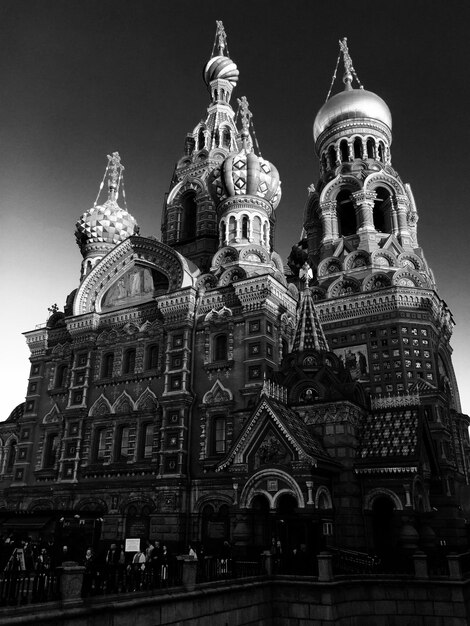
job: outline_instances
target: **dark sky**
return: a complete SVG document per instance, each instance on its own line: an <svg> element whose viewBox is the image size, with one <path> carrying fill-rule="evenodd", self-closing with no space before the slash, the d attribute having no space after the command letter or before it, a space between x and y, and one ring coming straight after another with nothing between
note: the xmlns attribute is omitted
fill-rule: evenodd
<svg viewBox="0 0 470 626"><path fill-rule="evenodd" d="M328 91L338 52L338 39L346 35L356 71L365 88L378 93L389 105L393 118L392 162L404 181L411 183L419 213L418 238L437 279L440 294L453 311L457 326L452 343L464 410L470 413L470 394L465 374L470 367L468 330L470 326L467 233L469 226L469 68L468 37L470 10L468 1L375 1L252 0L248 1L176 0L2 0L0 7L0 199L1 206L0 255L3 286L2 327L4 331L0 420L24 399L28 372L28 351L21 333L43 322L53 301L63 306L67 294L78 285L81 257L74 239L74 224L80 215L93 205L110 151L120 151L124 167L128 208L141 225L141 234L160 236L161 209L176 160L182 155L185 135L204 117L209 102L201 71L212 50L216 19L224 20L230 55L241 71L234 97L248 96L263 157L273 162L280 172L284 195L278 210L276 247L284 260L300 234L307 186L318 179L318 166L313 146L311 125Z"/></svg>

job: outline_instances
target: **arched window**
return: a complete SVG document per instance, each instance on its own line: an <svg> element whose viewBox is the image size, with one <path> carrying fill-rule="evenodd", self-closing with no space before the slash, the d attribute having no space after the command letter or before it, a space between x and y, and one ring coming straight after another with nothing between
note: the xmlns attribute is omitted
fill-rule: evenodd
<svg viewBox="0 0 470 626"><path fill-rule="evenodd" d="M197 210L196 194L194 191L190 191L183 196L182 201L182 211L181 234L180 239L183 241L194 238L196 236Z"/></svg>
<svg viewBox="0 0 470 626"><path fill-rule="evenodd" d="M348 162L349 160L349 148L347 140L342 140L340 143L341 162Z"/></svg>
<svg viewBox="0 0 470 626"><path fill-rule="evenodd" d="M331 145L328 149L328 157L330 168L334 168L336 164L336 159L337 159L335 146Z"/></svg>
<svg viewBox="0 0 470 626"><path fill-rule="evenodd" d="M372 138L368 138L366 146L367 146L367 157L373 159L375 158L375 142Z"/></svg>
<svg viewBox="0 0 470 626"><path fill-rule="evenodd" d="M54 468L57 458L58 447L59 441L58 433L49 433L46 438L45 448L44 452L44 456L43 467L49 469Z"/></svg>
<svg viewBox="0 0 470 626"><path fill-rule="evenodd" d="M218 99L218 91L216 88L214 91L214 101L217 101Z"/></svg>
<svg viewBox="0 0 470 626"><path fill-rule="evenodd" d="M214 139L215 147L219 147L220 139L220 134L218 129L215 130Z"/></svg>
<svg viewBox="0 0 470 626"><path fill-rule="evenodd" d="M57 370L55 385L56 388L62 388L66 387L67 383L67 377L68 369L67 365L60 365Z"/></svg>
<svg viewBox="0 0 470 626"><path fill-rule="evenodd" d="M198 135L198 150L200 150L204 148L205 146L205 136L204 129L202 128L200 128Z"/></svg>
<svg viewBox="0 0 470 626"><path fill-rule="evenodd" d="M230 148L231 142L231 134L229 129L225 128L223 131L223 147Z"/></svg>
<svg viewBox="0 0 470 626"><path fill-rule="evenodd" d="M269 247L268 223L266 221L263 226L263 242L265 246L265 247Z"/></svg>
<svg viewBox="0 0 470 626"><path fill-rule="evenodd" d="M102 377L105 378L112 378L113 374L114 358L114 354L112 353L106 353L103 358Z"/></svg>
<svg viewBox="0 0 470 626"><path fill-rule="evenodd" d="M252 226L252 241L257 244L262 244L261 238L262 228L261 220L259 216L255 216L253 219Z"/></svg>
<svg viewBox="0 0 470 626"><path fill-rule="evenodd" d="M337 208L338 224L339 236L348 236L356 233L356 221L355 208L351 199L349 190L342 190L337 197Z"/></svg>
<svg viewBox="0 0 470 626"><path fill-rule="evenodd" d="M356 137L353 144L354 152L354 158L362 158L363 154L363 149L362 140L358 137Z"/></svg>
<svg viewBox="0 0 470 626"><path fill-rule="evenodd" d="M381 142L379 142L378 151L378 160L382 162L383 164L385 161L385 151L384 144Z"/></svg>
<svg viewBox="0 0 470 626"><path fill-rule="evenodd" d="M134 373L135 367L136 354L136 350L132 348L132 349L127 350L124 356L124 363L123 374L129 374Z"/></svg>
<svg viewBox="0 0 470 626"><path fill-rule="evenodd" d="M379 232L386 233L392 233L393 227L393 218L392 216L394 211L390 192L384 188L379 188L375 190L377 195L376 199L374 200L373 215L374 228Z"/></svg>
<svg viewBox="0 0 470 626"><path fill-rule="evenodd" d="M147 365L146 369L156 369L158 365L159 348L158 345L155 344L151 345L147 348Z"/></svg>
<svg viewBox="0 0 470 626"><path fill-rule="evenodd" d="M325 171L327 168L327 160L325 154L326 153L323 153L321 159L322 169Z"/></svg>
<svg viewBox="0 0 470 626"><path fill-rule="evenodd" d="M228 342L227 339L227 335L223 334L218 334L214 339L214 361L222 361L227 360L227 346Z"/></svg>
<svg viewBox="0 0 470 626"><path fill-rule="evenodd" d="M218 416L213 419L212 440L212 450L214 454L222 454L226 452L226 418L222 416Z"/></svg>
<svg viewBox="0 0 470 626"><path fill-rule="evenodd" d="M248 233L249 221L247 216L245 214L242 218L242 238L244 239L248 239Z"/></svg>
<svg viewBox="0 0 470 626"><path fill-rule="evenodd" d="M230 216L229 221L229 242L231 242L235 241L237 234L237 227L236 220L234 216Z"/></svg>

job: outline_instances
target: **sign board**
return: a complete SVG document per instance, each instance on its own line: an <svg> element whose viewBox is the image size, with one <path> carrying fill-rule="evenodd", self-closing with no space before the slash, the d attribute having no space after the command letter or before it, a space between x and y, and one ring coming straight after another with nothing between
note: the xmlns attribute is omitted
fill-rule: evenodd
<svg viewBox="0 0 470 626"><path fill-rule="evenodd" d="M126 538L125 543L125 552L140 552L140 542L141 542L140 538Z"/></svg>

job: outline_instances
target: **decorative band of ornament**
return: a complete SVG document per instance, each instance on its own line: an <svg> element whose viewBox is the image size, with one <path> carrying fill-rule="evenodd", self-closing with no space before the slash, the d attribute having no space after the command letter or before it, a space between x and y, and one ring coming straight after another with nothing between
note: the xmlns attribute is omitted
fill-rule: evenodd
<svg viewBox="0 0 470 626"><path fill-rule="evenodd" d="M394 474L401 473L414 473L418 471L418 468L415 466L403 466L399 467L379 467L359 468L355 468L354 472L357 474L363 474L390 473Z"/></svg>
<svg viewBox="0 0 470 626"><path fill-rule="evenodd" d="M268 380L264 377L263 387L262 387L260 396L264 396L271 397L287 405L287 389L284 387L275 383L272 381Z"/></svg>
<svg viewBox="0 0 470 626"><path fill-rule="evenodd" d="M416 405L420 406L420 399L419 392L411 393L405 393L407 394L392 396L393 395L383 396L371 397L371 409L384 409Z"/></svg>

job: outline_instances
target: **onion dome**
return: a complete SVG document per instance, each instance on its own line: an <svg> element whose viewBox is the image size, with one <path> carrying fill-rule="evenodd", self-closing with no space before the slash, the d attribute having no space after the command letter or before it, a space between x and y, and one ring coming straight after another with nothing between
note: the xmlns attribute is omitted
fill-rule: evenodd
<svg viewBox="0 0 470 626"><path fill-rule="evenodd" d="M281 184L278 171L272 163L243 148L240 152L231 154L225 159L220 168L214 171L211 187L211 194L217 203L230 197L241 196L256 196L265 200L272 204L273 208L277 207L281 198Z"/></svg>
<svg viewBox="0 0 470 626"><path fill-rule="evenodd" d="M234 88L238 81L239 71L235 63L229 58L225 56L219 56L219 55L211 58L207 63L204 69L204 80L207 86L209 86L211 82L217 79L222 79L227 80Z"/></svg>
<svg viewBox="0 0 470 626"><path fill-rule="evenodd" d="M390 110L384 100L374 93L363 89L353 89L346 86L345 90L331 97L321 108L316 116L313 129L314 141L316 142L319 136L327 129L340 122L348 120L355 120L372 119L380 122L386 126L391 132L392 126L392 120Z"/></svg>
<svg viewBox="0 0 470 626"><path fill-rule="evenodd" d="M203 74L205 83L209 87L212 81L220 79L228 81L232 87L235 87L238 81L239 71L236 65L228 56L225 52L227 48L227 38L222 21L217 21L217 28L216 32L212 58L207 63L204 69ZM218 48L218 54L214 55L216 47Z"/></svg>
<svg viewBox="0 0 470 626"><path fill-rule="evenodd" d="M252 151L252 143L249 131L252 116L247 100L244 96L238 100L240 116L242 121L242 128L241 135L242 147L239 152L231 153L213 173L210 188L211 193L216 203L238 196L248 196L257 197L269 202L274 210L278 205L281 198L281 184L278 171L274 165Z"/></svg>
<svg viewBox="0 0 470 626"><path fill-rule="evenodd" d="M392 120L390 109L381 97L370 91L365 90L359 81L350 56L346 37L339 42L344 64L344 71L343 81L345 86L343 91L334 95L330 98L328 93L327 100L316 115L313 128L313 133L315 144L323 133L339 124L347 126L349 132L354 125L372 125L382 130L391 140ZM352 88L353 76L359 84L359 88ZM336 69L333 77L336 78Z"/></svg>
<svg viewBox="0 0 470 626"><path fill-rule="evenodd" d="M108 156L108 165L104 176L109 173L108 188L108 200L102 205L95 205L84 213L77 222L75 235L82 252L84 255L91 244L107 244L116 245L129 237L139 232L139 227L134 217L125 209L120 208L117 202L119 189L122 179L122 172L124 168L121 164L119 155L116 151L112 156ZM100 193L104 183L104 178L100 188Z"/></svg>

